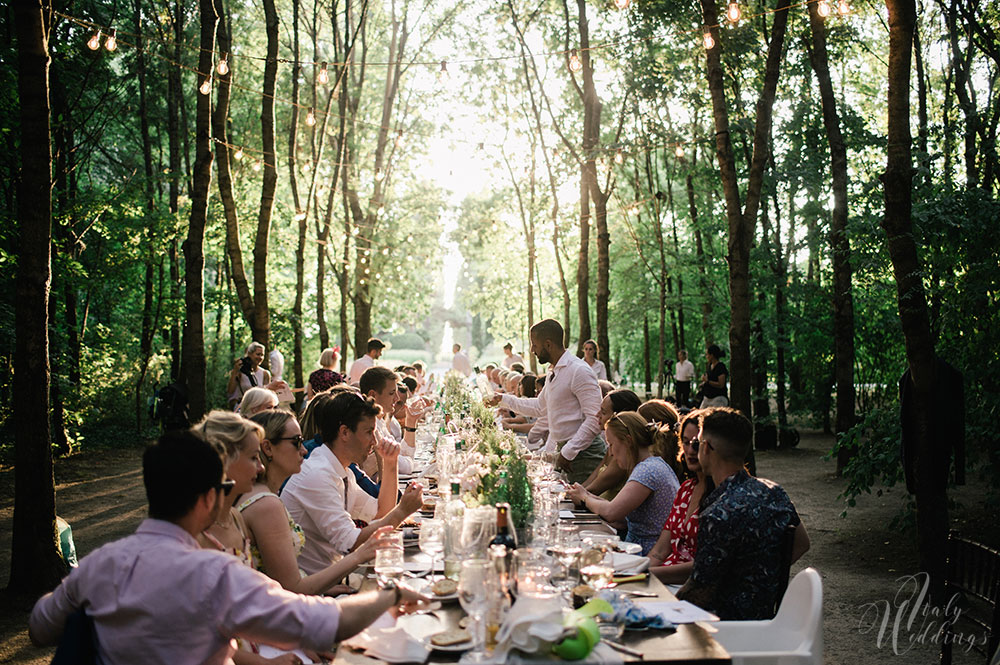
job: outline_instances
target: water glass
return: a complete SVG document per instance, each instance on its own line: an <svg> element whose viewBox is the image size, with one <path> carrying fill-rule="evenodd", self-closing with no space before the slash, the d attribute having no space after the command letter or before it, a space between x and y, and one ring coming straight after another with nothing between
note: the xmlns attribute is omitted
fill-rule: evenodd
<svg viewBox="0 0 1000 665"><path fill-rule="evenodd" d="M550 583L556 563L552 558L546 555L542 548L520 548L514 553L512 565L513 575L517 595L541 598L550 598L556 595L559 591Z"/></svg>
<svg viewBox="0 0 1000 665"><path fill-rule="evenodd" d="M576 526L572 524L562 523L557 526L555 542L548 550L557 558L564 568L564 579L563 586L571 589L574 585L571 576L571 570L582 550L582 543Z"/></svg>
<svg viewBox="0 0 1000 665"><path fill-rule="evenodd" d="M419 537L419 547L422 552L430 557L431 563L431 569L428 579L434 580L435 563L438 556L444 552L445 546L445 526L444 521L433 519L431 520L425 520L421 522Z"/></svg>
<svg viewBox="0 0 1000 665"><path fill-rule="evenodd" d="M470 618L470 622L473 626L474 651L466 656L464 660L475 662L482 662L488 658L485 648L484 616L490 596L495 593L493 566L488 560L478 559L462 561L458 588L458 592L460 604Z"/></svg>
<svg viewBox="0 0 1000 665"><path fill-rule="evenodd" d="M488 545L496 535L496 512L494 507L489 505L472 508L467 508L464 513L463 525L461 539L461 551L470 558L486 558Z"/></svg>

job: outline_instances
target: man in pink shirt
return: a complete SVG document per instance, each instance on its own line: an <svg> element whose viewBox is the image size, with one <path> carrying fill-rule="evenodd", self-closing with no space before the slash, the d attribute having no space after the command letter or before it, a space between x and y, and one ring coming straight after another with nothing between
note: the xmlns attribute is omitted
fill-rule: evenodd
<svg viewBox="0 0 1000 665"><path fill-rule="evenodd" d="M68 617L82 609L93 622L100 660L105 665L149 663L168 665L231 664L237 637L283 649L299 647L323 651L364 629L388 609L417 602L423 598L403 588L390 588L345 599L298 595L284 590L278 583L250 568L228 553L200 548L194 537L217 520L224 493L232 490L233 482L224 480L223 451L188 431L166 434L143 455L143 472L150 513L132 536L108 544L86 556L55 590L38 600L29 619L29 636L37 646L58 644Z"/></svg>

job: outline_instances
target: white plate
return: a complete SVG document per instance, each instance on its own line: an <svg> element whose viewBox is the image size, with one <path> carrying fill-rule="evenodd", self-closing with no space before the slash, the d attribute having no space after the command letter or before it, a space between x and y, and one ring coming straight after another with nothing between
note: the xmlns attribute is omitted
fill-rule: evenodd
<svg viewBox="0 0 1000 665"><path fill-rule="evenodd" d="M449 601L458 599L458 591L451 594L443 595L436 594L431 590L432 582L424 578L409 578L403 580L401 584L414 591L432 598L436 601Z"/></svg>
<svg viewBox="0 0 1000 665"><path fill-rule="evenodd" d="M641 544L622 541L615 546L615 549L621 553L633 555L639 554L642 549Z"/></svg>
<svg viewBox="0 0 1000 665"><path fill-rule="evenodd" d="M460 653L473 649L473 643L471 637L468 641L449 646L444 646L434 645L431 641L432 635L428 635L421 640L425 647L431 650L443 652L449 652Z"/></svg>

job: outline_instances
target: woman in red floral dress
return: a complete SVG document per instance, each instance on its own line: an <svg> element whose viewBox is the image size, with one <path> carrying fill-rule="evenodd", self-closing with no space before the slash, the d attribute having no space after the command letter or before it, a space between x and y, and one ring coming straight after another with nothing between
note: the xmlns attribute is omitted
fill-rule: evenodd
<svg viewBox="0 0 1000 665"><path fill-rule="evenodd" d="M713 488L712 479L704 474L698 460L697 450L690 443L698 434L698 411L692 411L681 420L679 432L681 457L692 477L681 484L659 539L648 554L652 573L665 583L678 584L684 583L691 574L697 543L699 508L701 501Z"/></svg>

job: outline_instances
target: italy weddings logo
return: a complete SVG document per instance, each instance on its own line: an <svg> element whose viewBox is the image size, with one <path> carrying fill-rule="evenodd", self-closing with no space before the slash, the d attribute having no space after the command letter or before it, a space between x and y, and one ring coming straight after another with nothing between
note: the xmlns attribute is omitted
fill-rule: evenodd
<svg viewBox="0 0 1000 665"><path fill-rule="evenodd" d="M905 654L918 645L941 645L947 641L956 650L962 649L967 652L977 645L985 646L989 635L982 634L964 633L954 628L962 613L960 594L953 594L943 606L932 604L929 597L930 577L925 571L898 578L899 588L891 601L885 599L859 605L862 615L857 628L863 634L874 634L877 649L889 647L895 655Z"/></svg>

